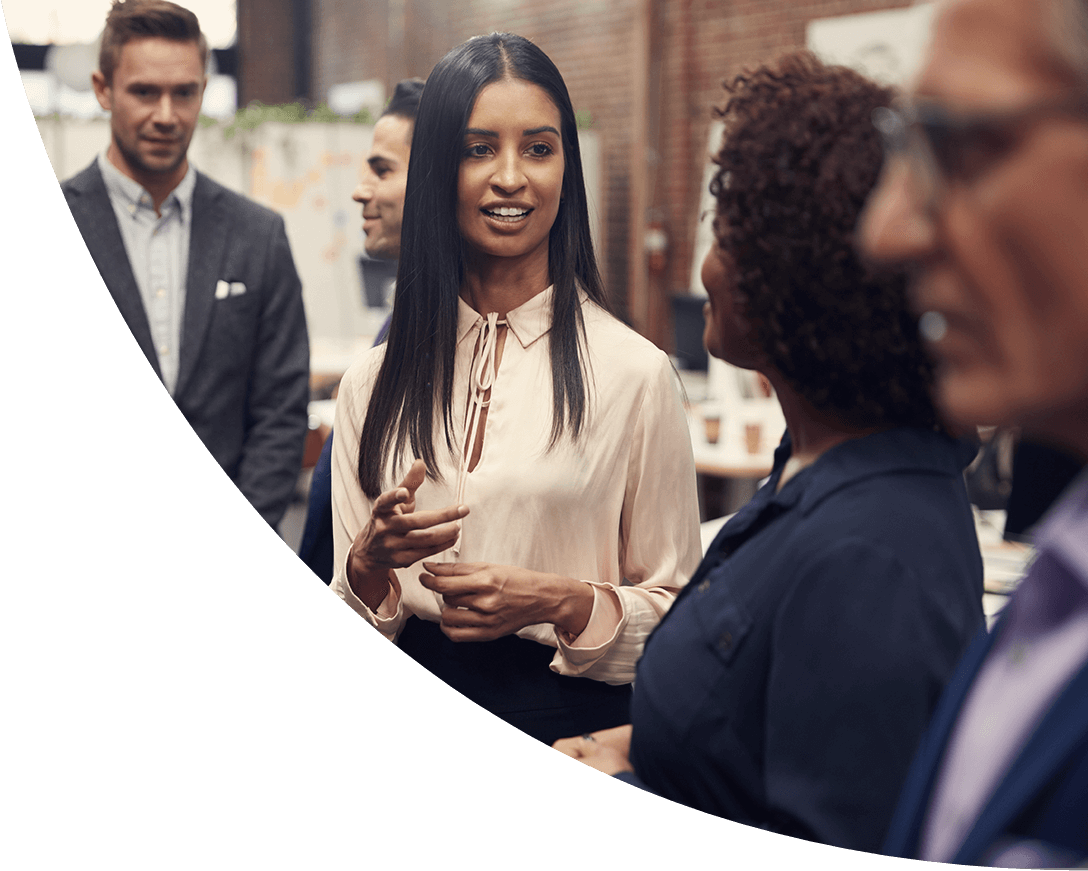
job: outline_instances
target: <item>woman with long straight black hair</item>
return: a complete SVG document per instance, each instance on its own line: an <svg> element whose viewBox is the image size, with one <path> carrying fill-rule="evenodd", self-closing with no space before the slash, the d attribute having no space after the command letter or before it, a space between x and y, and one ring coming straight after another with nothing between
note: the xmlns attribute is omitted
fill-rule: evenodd
<svg viewBox="0 0 1088 871"><path fill-rule="evenodd" d="M335 557L334 589L360 614L417 660L476 702L542 741L625 721L633 671L644 642L700 558L692 449L673 371L664 354L609 314L591 240L574 110L559 72L539 47L511 33L469 39L438 63L424 87L412 143L395 302L387 344L368 352L346 373L339 392L333 478Z"/></svg>

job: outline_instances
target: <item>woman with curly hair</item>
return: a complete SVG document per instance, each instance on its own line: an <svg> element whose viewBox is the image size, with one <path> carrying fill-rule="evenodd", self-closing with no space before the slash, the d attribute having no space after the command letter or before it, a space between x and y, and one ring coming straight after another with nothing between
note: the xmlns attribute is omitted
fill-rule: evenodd
<svg viewBox="0 0 1088 871"><path fill-rule="evenodd" d="M713 355L764 374L775 387L788 426L768 482L721 530L692 579L650 639L638 666L630 725L557 743L558 748L592 765L697 809L770 830L854 849L878 850L914 749L939 694L967 642L983 626L981 560L961 472L973 450L944 433L930 398L932 375L907 308L903 275L873 272L853 251L854 223L881 167L881 144L869 116L894 95L847 68L826 65L802 52L736 78L727 87L724 139L715 160L715 242L701 272L709 295L705 341Z"/></svg>

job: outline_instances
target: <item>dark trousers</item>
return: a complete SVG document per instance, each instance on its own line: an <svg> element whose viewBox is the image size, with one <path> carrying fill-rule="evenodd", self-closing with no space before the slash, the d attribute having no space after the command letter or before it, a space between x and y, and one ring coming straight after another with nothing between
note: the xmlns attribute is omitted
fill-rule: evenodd
<svg viewBox="0 0 1088 871"><path fill-rule="evenodd" d="M631 684L613 686L592 679L554 674L548 667L555 653L553 648L512 635L488 642L451 642L436 624L413 616L409 618L397 642L403 651L456 690L510 724L549 745L559 739L628 723Z"/></svg>

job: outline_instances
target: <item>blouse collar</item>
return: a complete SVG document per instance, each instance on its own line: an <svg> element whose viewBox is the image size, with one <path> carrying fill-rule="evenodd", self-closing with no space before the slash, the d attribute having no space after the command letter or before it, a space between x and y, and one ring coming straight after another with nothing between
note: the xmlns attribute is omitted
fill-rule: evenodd
<svg viewBox="0 0 1088 871"><path fill-rule="evenodd" d="M510 333L514 335L523 348L531 345L551 328L553 286L549 286L516 308L509 311L505 318ZM465 302L462 298L458 297L459 309L457 335L458 344L474 329L485 322L485 318ZM584 297L584 293L579 291L580 298Z"/></svg>

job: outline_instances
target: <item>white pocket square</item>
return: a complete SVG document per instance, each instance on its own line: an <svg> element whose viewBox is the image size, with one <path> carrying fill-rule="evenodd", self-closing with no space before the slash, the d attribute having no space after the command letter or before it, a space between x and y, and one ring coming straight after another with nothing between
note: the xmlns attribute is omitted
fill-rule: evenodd
<svg viewBox="0 0 1088 871"><path fill-rule="evenodd" d="M220 300L225 299L229 296L237 296L246 293L246 285L242 282L228 282L222 279L217 281L215 293L215 299Z"/></svg>

